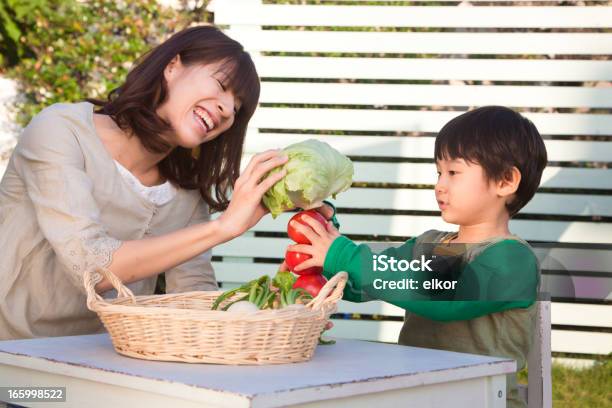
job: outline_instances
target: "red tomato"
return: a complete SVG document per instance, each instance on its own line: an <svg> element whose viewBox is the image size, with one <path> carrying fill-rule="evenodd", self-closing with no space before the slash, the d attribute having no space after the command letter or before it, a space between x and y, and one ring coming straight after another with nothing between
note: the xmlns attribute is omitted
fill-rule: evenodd
<svg viewBox="0 0 612 408"><path fill-rule="evenodd" d="M312 295L315 298L321 289L325 284L327 280L324 276L316 274L318 275L305 275L298 277L292 288L302 288Z"/></svg>
<svg viewBox="0 0 612 408"><path fill-rule="evenodd" d="M313 267L307 268L303 270L297 271L294 270L296 266L305 261L311 258L311 256L307 254L299 252L291 251L286 251L285 261L289 269L294 273L300 275L322 274L322 267Z"/></svg>
<svg viewBox="0 0 612 408"><path fill-rule="evenodd" d="M316 220L324 226L326 225L327 221L320 213L314 210L306 210L298 213L291 218L288 225L287 231L290 238L295 242L301 244L311 244L310 240L303 235L290 225L291 221L295 221L310 228L311 228L309 224L302 220L303 215L307 215Z"/></svg>

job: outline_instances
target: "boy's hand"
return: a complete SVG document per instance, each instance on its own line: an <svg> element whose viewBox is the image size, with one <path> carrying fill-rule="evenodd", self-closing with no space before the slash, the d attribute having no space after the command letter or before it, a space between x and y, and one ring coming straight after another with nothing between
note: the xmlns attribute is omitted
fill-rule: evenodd
<svg viewBox="0 0 612 408"><path fill-rule="evenodd" d="M281 272L286 272L290 271L284 259L283 261L279 267L278 271Z"/></svg>
<svg viewBox="0 0 612 408"><path fill-rule="evenodd" d="M307 268L315 266L322 267L324 263L326 255L333 241L340 235L331 222L327 221L325 227L309 216L306 215L301 219L309 225L309 227L295 221L291 221L290 225L305 236L311 243L310 245L298 244L289 246L287 250L299 252L311 255L311 258L301 263L294 268L297 272Z"/></svg>
<svg viewBox="0 0 612 408"><path fill-rule="evenodd" d="M329 220L334 214L334 209L327 204L322 202L321 206L312 209L318 212L327 220Z"/></svg>

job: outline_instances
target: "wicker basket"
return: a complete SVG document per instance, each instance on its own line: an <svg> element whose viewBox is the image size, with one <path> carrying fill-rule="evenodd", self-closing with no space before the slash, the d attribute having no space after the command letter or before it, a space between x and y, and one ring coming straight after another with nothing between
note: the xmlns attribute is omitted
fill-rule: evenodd
<svg viewBox="0 0 612 408"><path fill-rule="evenodd" d="M141 359L198 363L230 364L234 365L245 364L254 365L287 363L307 361L313 356L319 337L332 313L337 310L337 302L342 296L347 277L346 271L339 273L327 282L318 295L304 307L294 305L281 309L266 309L253 313L233 312L210 310L212 304L223 291L198 291L176 294L136 296L109 270L100 267L99 272L86 273L84 281L87 292L87 307L96 312L110 334L114 348L120 354ZM96 293L94 288L104 275L119 293L115 300L106 300ZM237 295L224 301L221 306L235 299Z"/></svg>

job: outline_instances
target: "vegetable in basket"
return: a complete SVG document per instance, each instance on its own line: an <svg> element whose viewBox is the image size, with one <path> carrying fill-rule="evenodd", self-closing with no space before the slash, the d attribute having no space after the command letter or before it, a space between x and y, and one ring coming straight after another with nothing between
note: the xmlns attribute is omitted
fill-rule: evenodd
<svg viewBox="0 0 612 408"><path fill-rule="evenodd" d="M305 209L314 208L320 206L323 200L330 196L335 198L337 194L348 189L351 185L354 172L353 164L350 160L326 143L312 139L290 145L283 149L290 159L283 165L272 170L268 174L287 169L287 174L263 195L263 202L275 218L284 211L298 207Z"/></svg>
<svg viewBox="0 0 612 408"><path fill-rule="evenodd" d="M327 281L325 277L320 274L315 274L311 275L303 275L299 277L296 281L293 286L294 289L302 289L304 290L314 297L316 297L320 291Z"/></svg>
<svg viewBox="0 0 612 408"><path fill-rule="evenodd" d="M293 288L296 278L289 272L285 272L279 271L271 283L279 289L280 306L284 308L290 305L297 304L301 304L301 300L310 300L314 297L302 288Z"/></svg>
<svg viewBox="0 0 612 408"><path fill-rule="evenodd" d="M297 284L298 279L289 272L278 271L272 280L266 275L251 281L237 288L224 292L216 299L210 310L217 310L223 301L228 299L238 293L246 293L248 294L225 305L221 310L233 312L253 313L266 308L273 309L277 308L304 307L304 304L313 299L313 295L306 289ZM325 345L335 344L335 340L327 341L322 338L323 331L319 337L319 344ZM315 275L324 279L321 275ZM320 291L319 287L316 293Z"/></svg>
<svg viewBox="0 0 612 408"><path fill-rule="evenodd" d="M230 302L224 306L221 310L228 311L253 312L258 310L275 308L274 306L286 307L293 304L300 304L308 301L313 298L307 291L297 288L293 288L296 279L291 273L279 271L272 281L268 275L264 275L237 288L225 292L218 297L212 305L211 310L217 310L223 301L226 300L239 293L246 293L246 295Z"/></svg>
<svg viewBox="0 0 612 408"><path fill-rule="evenodd" d="M211 308L211 310L217 310L222 301L229 298L235 294L240 293L247 293L247 295L224 306L223 310L227 310L234 305L240 305L231 310L245 311L258 309L261 309L265 302L269 301L270 295L269 284L269 277L265 275L257 279L251 281L237 288L225 292L216 299ZM247 306L243 303L246 302L250 303L254 306Z"/></svg>
<svg viewBox="0 0 612 408"><path fill-rule="evenodd" d="M256 312L261 309L255 304L247 300L241 300L243 301L238 301L231 304L227 309L227 311L239 312L250 313Z"/></svg>

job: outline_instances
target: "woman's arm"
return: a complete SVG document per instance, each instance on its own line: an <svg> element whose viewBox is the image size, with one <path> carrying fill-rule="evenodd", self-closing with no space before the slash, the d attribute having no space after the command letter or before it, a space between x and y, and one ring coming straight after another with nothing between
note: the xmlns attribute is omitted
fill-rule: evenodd
<svg viewBox="0 0 612 408"><path fill-rule="evenodd" d="M72 113L66 105L59 104L45 109L30 122L20 137L11 160L18 175L23 182L35 213L41 233L49 243L66 273L66 278L84 293L83 275L102 267L108 268L123 281L127 283L146 278L168 270L195 257L216 245L227 241L241 234L253 226L268 212L261 203L262 196L272 185L285 175L285 171L277 172L264 179L265 173L289 160L278 150L271 150L254 156L233 186L232 199L227 208L216 221L198 224L165 235L138 240L122 241L110 235L102 222L100 209L94 197L95 187L91 178L86 172L86 160L78 138L79 127L72 118ZM110 289L109 282L101 281L96 288L100 292Z"/></svg>
<svg viewBox="0 0 612 408"><path fill-rule="evenodd" d="M225 212L217 219L206 223L191 226L164 235L138 240L125 241L114 253L108 269L125 283L129 283L151 277L185 262L217 245L224 243L242 234L256 224L268 211L261 203L262 196L270 187L285 175L285 171L277 172L262 180L263 176L270 170L285 163L289 159L278 150L270 150L254 156L249 164L235 183L231 201ZM110 282L105 278L94 287L99 294L113 288Z"/></svg>
<svg viewBox="0 0 612 408"><path fill-rule="evenodd" d="M129 283L151 277L187 261L217 245L224 243L232 238L222 227L218 219L209 222L184 228L164 235L138 240L126 241L114 252L112 261L108 268L112 272L124 283ZM105 278L96 285L95 289L99 294L113 288L110 282Z"/></svg>

